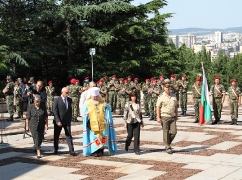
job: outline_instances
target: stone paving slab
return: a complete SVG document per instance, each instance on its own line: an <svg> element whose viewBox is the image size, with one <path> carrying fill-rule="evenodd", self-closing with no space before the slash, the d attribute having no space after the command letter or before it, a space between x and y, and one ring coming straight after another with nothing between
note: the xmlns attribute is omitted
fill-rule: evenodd
<svg viewBox="0 0 242 180"><path fill-rule="evenodd" d="M242 142L236 142L227 141L220 143L213 146L209 147L209 149L222 150L226 150L236 146L240 144L242 144Z"/></svg>

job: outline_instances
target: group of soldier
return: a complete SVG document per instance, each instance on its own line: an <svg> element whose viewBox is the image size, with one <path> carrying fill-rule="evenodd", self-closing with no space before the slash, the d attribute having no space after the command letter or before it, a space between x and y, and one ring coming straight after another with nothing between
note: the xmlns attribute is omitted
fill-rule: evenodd
<svg viewBox="0 0 242 180"><path fill-rule="evenodd" d="M145 112L145 116L149 116L149 121L156 120L156 109L155 105L159 96L163 93L162 83L165 78L162 74L158 79L152 78L146 79L144 83L140 83L138 78L132 78L130 75L125 78L117 78L116 75L112 75L110 81L107 76L105 76L96 82L96 86L100 88L100 94L105 101L110 104L111 110L115 113L117 108L119 111L119 115L123 115L125 103L129 100L129 95L134 91L137 95L137 99L140 104L141 94L143 94L143 103ZM33 99L32 95L36 93L41 93L42 100L46 105L49 115L53 115L53 102L55 94L55 89L52 81L49 81L47 86L43 88L43 81L37 81L42 85L42 89L39 89L32 76L29 80L18 78L15 83L12 80L11 76L7 76L7 84L3 91L5 95L8 109L10 116L9 120L13 122L14 108L18 115L15 119L23 118L23 111L26 111L27 104L33 103ZM175 94L180 105L181 111L181 115L186 116L187 106L187 100L188 82L184 73L178 81L174 74L170 74L170 89L171 93ZM225 98L225 88L220 82L220 76L214 76L214 84L210 90L210 94L212 97L213 110L215 119L211 124L216 124L220 121L222 109ZM72 121L78 121L77 118L81 113L79 109L79 105L80 95L89 88L89 77L86 77L83 82L83 86L80 85L80 81L78 79L72 78L68 86L69 90L69 97L71 97L73 102L72 113L73 116ZM230 104L231 124L237 124L238 114L238 107L240 104L240 97L241 93L239 87L236 86L236 79L231 79L231 85L227 91L229 96L228 103ZM192 96L195 113L195 123L199 123L199 106L201 102L202 76L198 76L192 86Z"/></svg>

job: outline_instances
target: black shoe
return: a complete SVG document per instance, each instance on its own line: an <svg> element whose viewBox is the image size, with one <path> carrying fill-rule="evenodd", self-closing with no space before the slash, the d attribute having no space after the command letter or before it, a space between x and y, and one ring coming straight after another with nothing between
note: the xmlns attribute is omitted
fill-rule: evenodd
<svg viewBox="0 0 242 180"><path fill-rule="evenodd" d="M144 116L149 116L149 114L147 113L145 113Z"/></svg>
<svg viewBox="0 0 242 180"><path fill-rule="evenodd" d="M183 116L186 116L186 111L184 111Z"/></svg>
<svg viewBox="0 0 242 180"><path fill-rule="evenodd" d="M234 125L239 125L237 123L237 119L234 119Z"/></svg>
<svg viewBox="0 0 242 180"><path fill-rule="evenodd" d="M150 120L154 120L154 116L151 116L149 120L152 121Z"/></svg>
<svg viewBox="0 0 242 180"><path fill-rule="evenodd" d="M77 156L77 153L73 151L74 152L70 152L70 155L73 156Z"/></svg>
<svg viewBox="0 0 242 180"><path fill-rule="evenodd" d="M10 118L6 120L9 121L14 121L13 118L13 116L10 116Z"/></svg>
<svg viewBox="0 0 242 180"><path fill-rule="evenodd" d="M37 155L38 160L40 158L42 158L41 154L40 156Z"/></svg>
<svg viewBox="0 0 242 180"><path fill-rule="evenodd" d="M20 116L18 116L13 119L18 119L22 117Z"/></svg>
<svg viewBox="0 0 242 180"><path fill-rule="evenodd" d="M74 122L78 122L80 121L76 119L78 118L74 118Z"/></svg>
<svg viewBox="0 0 242 180"><path fill-rule="evenodd" d="M197 117L195 121L194 122L194 123L198 123L199 121Z"/></svg>
<svg viewBox="0 0 242 180"><path fill-rule="evenodd" d="M212 125L214 125L218 123L218 119L214 119L216 120L212 122Z"/></svg>
<svg viewBox="0 0 242 180"><path fill-rule="evenodd" d="M58 150L56 148L54 151L55 156L56 155L58 154Z"/></svg>
<svg viewBox="0 0 242 180"><path fill-rule="evenodd" d="M233 118L230 124L231 125L235 124L234 123L234 119Z"/></svg>
<svg viewBox="0 0 242 180"><path fill-rule="evenodd" d="M98 157L99 157L99 154L95 152L91 154L91 156Z"/></svg>
<svg viewBox="0 0 242 180"><path fill-rule="evenodd" d="M140 155L140 152L135 152L136 155Z"/></svg>
<svg viewBox="0 0 242 180"><path fill-rule="evenodd" d="M180 115L184 115L184 111L183 110L181 114L180 112Z"/></svg>
<svg viewBox="0 0 242 180"><path fill-rule="evenodd" d="M128 151L128 147L125 143L125 150Z"/></svg>

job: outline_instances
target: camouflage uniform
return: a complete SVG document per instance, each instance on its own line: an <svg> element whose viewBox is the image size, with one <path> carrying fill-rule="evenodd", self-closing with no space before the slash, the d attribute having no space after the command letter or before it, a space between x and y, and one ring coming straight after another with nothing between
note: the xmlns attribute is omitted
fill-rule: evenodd
<svg viewBox="0 0 242 180"><path fill-rule="evenodd" d="M233 86L229 87L228 92L230 100L229 105L230 103L230 112L232 121L231 124L233 124L237 125L238 111L239 96L241 95L241 92L239 87L231 87Z"/></svg>
<svg viewBox="0 0 242 180"><path fill-rule="evenodd" d="M176 95L177 98L177 102L179 102L179 93L178 84L175 79L171 79L173 80L170 80L171 87L170 88L170 92Z"/></svg>
<svg viewBox="0 0 242 180"><path fill-rule="evenodd" d="M53 86L46 86L47 100L47 110L49 114L49 115L53 115L53 103L54 99L55 89Z"/></svg>
<svg viewBox="0 0 242 180"><path fill-rule="evenodd" d="M108 85L108 93L109 103L111 107L112 112L115 112L117 100L117 94L115 85L118 86L118 85L117 81L113 81L113 80L109 82Z"/></svg>
<svg viewBox="0 0 242 180"><path fill-rule="evenodd" d="M187 107L187 95L188 81L184 80L180 80L179 82L178 80L178 85L180 92L180 106L182 111L182 115L186 115Z"/></svg>
<svg viewBox="0 0 242 180"><path fill-rule="evenodd" d="M155 120L156 112L156 103L159 96L159 95L153 92L151 92L150 95L151 96L150 99L149 104L149 108L150 116L151 116L149 120ZM161 87L159 85L155 85L154 87L154 84L151 88L155 91L159 91L160 95L161 93Z"/></svg>
<svg viewBox="0 0 242 180"><path fill-rule="evenodd" d="M214 119L215 117L215 122L212 123L215 124L220 120L221 116L221 114L223 106L222 97L223 97L225 93L225 89L223 85L221 84L217 84L219 85L213 85L210 90L210 92L212 96L213 107Z"/></svg>
<svg viewBox="0 0 242 180"><path fill-rule="evenodd" d="M133 93L134 92L135 92L137 96L137 103L141 104L140 103L140 99L142 97L140 95L141 85L138 83L134 83L134 81L130 87Z"/></svg>
<svg viewBox="0 0 242 180"><path fill-rule="evenodd" d="M196 121L194 122L198 122L199 116L199 108L201 100L201 87L203 86L198 86L195 84L192 89L192 91L194 98L194 105L195 113Z"/></svg>
<svg viewBox="0 0 242 180"><path fill-rule="evenodd" d="M149 115L149 106L150 94L148 93L149 87L151 85L147 84L144 84L143 88L142 86L143 98L143 103L146 117L147 116Z"/></svg>
<svg viewBox="0 0 242 180"><path fill-rule="evenodd" d="M107 94L105 94L101 92L101 91L105 91L107 93L107 87L104 85L103 85L98 88L100 88L100 94L105 102L106 102L106 98Z"/></svg>
<svg viewBox="0 0 242 180"><path fill-rule="evenodd" d="M6 94L5 92L6 102L7 108L9 115L10 113L10 118L9 120L13 121L14 109L14 103L13 105L14 97L14 83L12 82L8 82L5 88L3 88L7 90Z"/></svg>
<svg viewBox="0 0 242 180"><path fill-rule="evenodd" d="M82 87L72 84L68 86L69 90L69 96L72 100L72 120L74 121L78 121L77 118L79 114L79 96L80 92L78 91L82 90L80 88Z"/></svg>
<svg viewBox="0 0 242 180"><path fill-rule="evenodd" d="M120 84L119 87L119 89L117 93L118 93L118 98L117 105L120 111L120 114L118 115L123 115L124 111L124 109L126 101L126 97L125 86L124 84Z"/></svg>
<svg viewBox="0 0 242 180"><path fill-rule="evenodd" d="M16 111L18 112L18 116L14 119L17 119L23 117L22 101L22 90L20 86L19 86L17 87L16 87L14 95L16 100L15 102L16 106Z"/></svg>

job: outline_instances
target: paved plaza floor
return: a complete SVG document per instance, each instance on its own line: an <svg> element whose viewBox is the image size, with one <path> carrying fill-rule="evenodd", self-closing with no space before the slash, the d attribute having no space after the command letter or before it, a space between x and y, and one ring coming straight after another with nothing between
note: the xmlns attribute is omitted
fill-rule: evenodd
<svg viewBox="0 0 242 180"><path fill-rule="evenodd" d="M114 115L114 120L117 137L118 151L110 156L106 149L103 157L84 157L82 154L82 122L77 122L73 123L72 128L75 150L79 154L73 157L68 154L68 148L65 140L64 131L62 131L60 142L60 155L53 155L53 117L49 117L49 130L48 130L41 148L43 158L37 160L33 147L33 142L32 138L27 136L23 140L24 124L24 120L12 122L8 122L2 119L8 115L3 113L0 124L1 132L0 159L0 179L6 180L10 179L27 180L53 179L76 180L82 179L89 180L103 179L132 180L166 179L207 180L242 180L242 121L242 107L239 108L239 125L229 125L230 117L228 106L225 105L223 110L220 124L214 125L208 124L200 126L194 122L194 112L193 108L190 104L188 107L187 116L180 116L177 122L178 132L172 144L174 152L172 155L167 154L164 147L162 130L161 125L154 121L149 121L148 117L144 117L145 126L141 131L141 142L140 147L141 151L141 155L135 155L132 149L134 144L131 144L130 149L127 153L124 149L124 144L126 136L126 131L123 126L123 122L122 117Z"/></svg>

